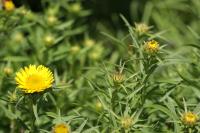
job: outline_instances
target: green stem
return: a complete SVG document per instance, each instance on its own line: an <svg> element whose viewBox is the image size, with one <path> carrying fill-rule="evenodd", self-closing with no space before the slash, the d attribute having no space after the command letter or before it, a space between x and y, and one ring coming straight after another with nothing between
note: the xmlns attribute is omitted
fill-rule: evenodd
<svg viewBox="0 0 200 133"><path fill-rule="evenodd" d="M190 128L188 128L189 132L187 133L192 133L192 129Z"/></svg>
<svg viewBox="0 0 200 133"><path fill-rule="evenodd" d="M113 112L115 107L115 102L117 94L117 89L113 91L111 101L111 105Z"/></svg>
<svg viewBox="0 0 200 133"><path fill-rule="evenodd" d="M29 132L34 133L35 133L36 129L35 124L35 119L36 121L33 108L34 104L34 98L32 97L30 97L30 102L31 116L31 131Z"/></svg>
<svg viewBox="0 0 200 133"><path fill-rule="evenodd" d="M15 133L15 120L12 120L11 123L10 127L11 129L10 133Z"/></svg>

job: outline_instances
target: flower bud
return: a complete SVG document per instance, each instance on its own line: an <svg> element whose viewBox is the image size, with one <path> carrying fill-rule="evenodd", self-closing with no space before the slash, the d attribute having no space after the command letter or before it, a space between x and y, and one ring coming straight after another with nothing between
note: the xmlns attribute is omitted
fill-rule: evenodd
<svg viewBox="0 0 200 133"><path fill-rule="evenodd" d="M126 117L122 117L121 120L121 126L125 129L127 129L131 127L133 123L133 121L131 117L127 116Z"/></svg>
<svg viewBox="0 0 200 133"><path fill-rule="evenodd" d="M74 46L72 46L70 50L73 54L77 54L80 50L80 46L76 45Z"/></svg>
<svg viewBox="0 0 200 133"><path fill-rule="evenodd" d="M44 41L46 46L50 46L53 45L53 44L55 40L55 38L51 35L47 35L46 37L45 35Z"/></svg>
<svg viewBox="0 0 200 133"><path fill-rule="evenodd" d="M152 54L150 55L156 54L159 50L159 43L158 42L154 40L150 40L150 41L145 42L144 47L144 49L147 54Z"/></svg>
<svg viewBox="0 0 200 133"><path fill-rule="evenodd" d="M71 7L69 8L70 12L75 13L79 13L81 11L82 7L80 3L75 3L69 6Z"/></svg>
<svg viewBox="0 0 200 133"><path fill-rule="evenodd" d="M103 105L102 104L98 99L95 104L95 108L97 112L98 110L98 112L102 110L103 109Z"/></svg>
<svg viewBox="0 0 200 133"><path fill-rule="evenodd" d="M6 75L9 75L13 73L13 69L9 67L5 67L3 70Z"/></svg>
<svg viewBox="0 0 200 133"><path fill-rule="evenodd" d="M135 29L138 34L141 35L148 32L150 28L151 27L147 27L149 26L144 23L135 23Z"/></svg>
<svg viewBox="0 0 200 133"><path fill-rule="evenodd" d="M16 92L10 93L12 92L7 92L9 93L8 97L10 102L16 102L17 100L17 96Z"/></svg>
<svg viewBox="0 0 200 133"><path fill-rule="evenodd" d="M53 25L57 23L57 18L55 16L51 15L47 17L47 22L49 25Z"/></svg>
<svg viewBox="0 0 200 133"><path fill-rule="evenodd" d="M90 47L94 46L95 42L93 39L87 39L84 41L84 45L88 47Z"/></svg>
<svg viewBox="0 0 200 133"><path fill-rule="evenodd" d="M121 72L117 72L112 75L112 76L114 84L119 84L123 83L125 78L124 76Z"/></svg>
<svg viewBox="0 0 200 133"><path fill-rule="evenodd" d="M13 40L17 43L22 43L24 40L24 35L20 32L18 32L13 35Z"/></svg>

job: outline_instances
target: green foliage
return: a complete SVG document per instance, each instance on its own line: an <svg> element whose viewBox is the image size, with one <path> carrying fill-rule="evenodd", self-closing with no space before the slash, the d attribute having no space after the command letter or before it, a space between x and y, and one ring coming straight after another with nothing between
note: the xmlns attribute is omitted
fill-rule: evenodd
<svg viewBox="0 0 200 133"><path fill-rule="evenodd" d="M114 6L109 10L109 6L105 7L101 7L103 13L107 11L108 18L99 13L99 6L96 10L94 5L106 5L107 2L111 4L113 0L105 1L91 1L91 3L84 1L69 1L63 0L55 1L45 0L40 2L41 10L37 11L33 11L32 7L26 3L20 2L23 6L17 7L11 11L7 11L5 7L0 11L0 39L1 43L0 62L0 116L1 120L0 127L0 133L7 132L14 133L18 132L25 133L52 133L56 125L63 123L69 126L72 133L158 133L162 132L171 133L195 133L200 132L199 113L200 106L199 102L200 96L200 62L200 46L198 45L200 37L199 19L200 13L200 2L197 0L145 0L141 1L133 0L116 2ZM15 82L15 74L21 69L30 64L39 65L43 65L49 68L53 73L55 81L52 87L45 91L40 93L26 94L18 88ZM193 117L186 118L188 112L193 113ZM123 10L115 12L118 8ZM154 45L156 41L160 45ZM90 4L94 4L93 8ZM123 9L127 9L126 13ZM123 3L122 7L119 6Z"/></svg>

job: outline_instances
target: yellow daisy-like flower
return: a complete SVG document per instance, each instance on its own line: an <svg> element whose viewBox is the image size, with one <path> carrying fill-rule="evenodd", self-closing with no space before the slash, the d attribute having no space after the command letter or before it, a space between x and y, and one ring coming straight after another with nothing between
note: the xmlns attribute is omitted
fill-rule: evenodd
<svg viewBox="0 0 200 133"><path fill-rule="evenodd" d="M15 79L17 84L18 84L18 88L20 88L26 93L30 93L41 92L51 87L54 80L54 78L52 72L46 67L42 65L37 66L35 65L30 65L27 67L25 67L18 72L17 71Z"/></svg>
<svg viewBox="0 0 200 133"><path fill-rule="evenodd" d="M63 123L61 124L56 125L53 129L53 133L70 133L70 129L69 126Z"/></svg>
<svg viewBox="0 0 200 133"><path fill-rule="evenodd" d="M15 9L15 6L12 0L5 0L4 3L4 7L6 11L11 11Z"/></svg>
<svg viewBox="0 0 200 133"><path fill-rule="evenodd" d="M158 42L154 40L150 40L150 41L145 42L144 49L148 54L154 54L158 52L159 48L159 43Z"/></svg>
<svg viewBox="0 0 200 133"><path fill-rule="evenodd" d="M196 124L198 120L198 116L194 113L192 112L187 112L183 114L182 118L182 122L186 125L192 126Z"/></svg>

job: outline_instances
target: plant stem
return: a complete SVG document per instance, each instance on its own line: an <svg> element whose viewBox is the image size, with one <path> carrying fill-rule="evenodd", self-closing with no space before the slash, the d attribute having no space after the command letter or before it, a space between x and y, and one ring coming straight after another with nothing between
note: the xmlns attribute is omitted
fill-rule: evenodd
<svg viewBox="0 0 200 133"><path fill-rule="evenodd" d="M31 131L29 132L34 133L35 133L36 129L35 125L35 121L36 119L35 118L33 106L34 106L34 99L32 95L30 98L30 102L31 116L31 121L32 119L31 124Z"/></svg>

